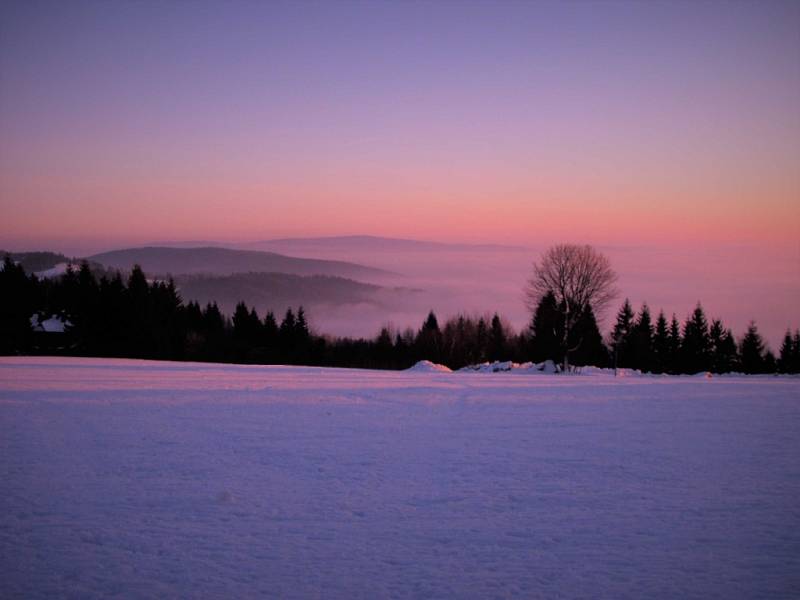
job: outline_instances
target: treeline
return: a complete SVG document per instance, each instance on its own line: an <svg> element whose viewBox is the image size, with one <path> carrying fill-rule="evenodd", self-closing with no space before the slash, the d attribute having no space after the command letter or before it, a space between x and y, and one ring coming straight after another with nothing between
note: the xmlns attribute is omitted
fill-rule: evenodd
<svg viewBox="0 0 800 600"><path fill-rule="evenodd" d="M135 267L125 280L119 272L97 278L88 264L83 263L77 271L70 268L60 277L42 279L26 274L22 266L6 257L0 276L0 354L65 354L69 355L268 364L286 364L401 369L425 358L459 367L476 362L522 357L524 352L510 328L497 317L476 319L461 317L449 321L441 329L434 313L430 314L419 331L390 332L386 327L372 340L327 337L311 333L303 308L289 309L281 317L269 312L262 316L241 301L230 318L222 313L215 302L202 307L193 301L184 304L173 281L148 281L141 268ZM64 333L53 334L35 330L31 321L56 315L68 324Z"/></svg>
<svg viewBox="0 0 800 600"><path fill-rule="evenodd" d="M496 314L483 316L458 315L441 324L432 311L417 330L395 331L385 327L374 339L333 338L312 333L302 306L278 316L269 311L263 316L241 301L229 319L214 302L201 306L194 302L184 303L172 281L149 281L138 266L124 279L120 273L96 275L87 263L56 278L39 279L7 257L0 275L0 354L53 354L267 364L282 364L401 369L425 358L455 368L487 361L510 360L517 362L553 360L558 364L568 348L572 365L620 366L660 373L692 373L700 371L800 372L800 333L787 334L778 360L768 351L753 324L738 345L731 331L715 320L709 326L699 305L681 328L674 316L668 324L662 312L653 325L647 305L636 316L627 300L620 311L609 342L605 344L591 308L582 312L564 347L562 314L553 294L542 296L528 328L518 334ZM56 314L69 324L64 333L53 334L35 330L30 319L34 314L45 318Z"/></svg>
<svg viewBox="0 0 800 600"><path fill-rule="evenodd" d="M787 331L781 347L778 360L768 348L753 321L738 344L731 329L725 327L719 319L712 320L710 325L700 302L681 327L674 313L669 323L661 310L654 324L648 305L644 304L636 316L627 298L618 312L611 337L611 351L616 365L654 373L694 373L706 371L716 373L741 372L752 374L781 372L786 373L800 373L800 331L795 331L794 335Z"/></svg>
<svg viewBox="0 0 800 600"><path fill-rule="evenodd" d="M654 324L648 305L644 304L636 315L627 299L619 310L608 345L602 341L591 306L583 311L565 346L562 340L564 307L558 305L553 293L547 293L539 301L530 328L531 334L530 355L535 362L549 357L558 363L562 361L566 348L570 349L570 361L576 365L593 365L637 369L643 372L677 374L691 374L706 371L716 373L741 372L752 374L765 373L800 373L800 331L787 332L783 341L778 360L767 348L755 324L751 323L742 339L737 343L732 331L716 319L709 324L703 308L699 303L681 326L673 313L669 323L661 310Z"/></svg>

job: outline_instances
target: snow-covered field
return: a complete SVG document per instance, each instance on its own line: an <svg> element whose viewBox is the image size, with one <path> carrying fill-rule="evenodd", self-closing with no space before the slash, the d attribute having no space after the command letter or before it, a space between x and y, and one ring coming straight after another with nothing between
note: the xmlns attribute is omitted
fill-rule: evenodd
<svg viewBox="0 0 800 600"><path fill-rule="evenodd" d="M0 366L0 597L55 597L482 598L800 598L800 380L788 378L614 377L604 374L573 377L500 373L381 372L64 358L2 358Z"/></svg>

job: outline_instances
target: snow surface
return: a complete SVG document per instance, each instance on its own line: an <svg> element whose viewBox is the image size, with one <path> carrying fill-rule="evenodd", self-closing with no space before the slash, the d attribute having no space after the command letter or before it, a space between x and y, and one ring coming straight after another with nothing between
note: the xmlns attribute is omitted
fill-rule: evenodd
<svg viewBox="0 0 800 600"><path fill-rule="evenodd" d="M0 358L0 597L58 597L481 598L800 598L800 380L795 378L611 377L601 372L588 377L494 373L391 372L89 359Z"/></svg>

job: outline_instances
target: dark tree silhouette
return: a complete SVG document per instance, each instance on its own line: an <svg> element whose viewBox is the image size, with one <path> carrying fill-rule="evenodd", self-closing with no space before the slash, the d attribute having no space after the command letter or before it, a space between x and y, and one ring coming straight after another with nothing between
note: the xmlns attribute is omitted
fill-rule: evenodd
<svg viewBox="0 0 800 600"><path fill-rule="evenodd" d="M507 345L506 332L498 314L496 312L492 318L490 327L489 338L489 359L493 361L502 360L507 357Z"/></svg>
<svg viewBox="0 0 800 600"><path fill-rule="evenodd" d="M632 344L632 336L634 324L634 314L632 308L628 299L626 298L617 315L616 322L611 336L614 355L614 362L615 366L624 368L633 366L633 359L631 350Z"/></svg>
<svg viewBox="0 0 800 600"><path fill-rule="evenodd" d="M661 310L657 319L653 337L653 373L663 373L668 372L668 366L670 362L670 350L668 325L663 310Z"/></svg>
<svg viewBox="0 0 800 600"><path fill-rule="evenodd" d="M737 347L731 331L725 329L721 321L717 319L713 320L709 330L709 336L711 348L711 371L715 373L725 373L729 372L735 368L737 363Z"/></svg>
<svg viewBox="0 0 800 600"><path fill-rule="evenodd" d="M13 262L10 257L6 256L0 274L0 350L4 354L28 351L31 347L33 334L30 318L35 309L34 292L33 285L25 274L24 269Z"/></svg>
<svg viewBox="0 0 800 600"><path fill-rule="evenodd" d="M796 331L793 337L791 331L787 330L782 343L778 361L778 366L781 373L796 373L800 372L800 331Z"/></svg>
<svg viewBox="0 0 800 600"><path fill-rule="evenodd" d="M711 366L711 343L707 321L702 307L699 302L692 314L688 317L684 326L684 330L680 353L682 370L686 373L695 373L709 370Z"/></svg>
<svg viewBox="0 0 800 600"><path fill-rule="evenodd" d="M643 304L638 318L631 331L630 345L632 356L630 357L633 368L639 369L644 372L651 372L653 369L653 341L654 331L652 323L650 311L647 303Z"/></svg>
<svg viewBox="0 0 800 600"><path fill-rule="evenodd" d="M71 268L61 277L37 280L12 260L5 259L0 274L0 349L4 354L23 353L84 355L229 362L300 364L378 368L405 368L424 357L457 368L490 359L515 361L557 359L569 347L571 363L604 366L607 356L591 304L586 305L565 339L563 327L564 307L551 292L540 297L529 329L517 335L498 314L481 318L460 314L449 318L442 327L432 310L417 333L410 329L397 333L387 326L372 340L320 337L310 330L304 309L288 310L280 327L270 311L261 322L255 308L240 302L231 321L222 314L216 304L184 303L173 281L150 280L136 267L123 279L120 273L101 272L100 281L90 265L82 264L78 270ZM648 338L652 339L653 370L690 373L701 368L696 363L699 355L716 371L725 372L738 367L737 347L731 331L715 320L709 329L700 305L687 320L683 342L675 315L669 327L662 312L653 331L646 305L635 320L628 301L621 310L614 336L615 344L631 343L633 357L623 352L622 359L644 360ZM750 372L770 372L779 367L753 325L742 341L742 364ZM782 372L799 371L800 332L786 333L778 362ZM31 317L37 322L55 315L68 324L65 334L32 330ZM644 333L644 351L638 334Z"/></svg>
<svg viewBox="0 0 800 600"><path fill-rule="evenodd" d="M588 306L582 314L573 331L574 338L570 343L572 347L577 349L573 352L572 359L574 365L581 366L589 365L601 367L607 367L609 358L607 349L603 342L601 334L591 306Z"/></svg>
<svg viewBox="0 0 800 600"><path fill-rule="evenodd" d="M562 334L561 329L561 320L555 296L550 290L540 298L530 326L531 334L531 354L533 362L541 362L547 360L552 360L557 363L562 362L561 347Z"/></svg>
<svg viewBox="0 0 800 600"><path fill-rule="evenodd" d="M554 246L547 250L538 262L534 264L532 276L528 283L526 294L529 309L534 313L540 299L551 291L555 296L560 313L562 325L563 371L569 371L569 354L574 350L568 343L574 327L585 310L590 306L596 311L602 312L606 306L617 294L615 283L617 278L607 258L590 246L563 244Z"/></svg>
<svg viewBox="0 0 800 600"><path fill-rule="evenodd" d="M430 311L416 337L415 344L416 354L419 359L427 359L436 362L440 362L440 357L442 345L442 337L437 318L434 312Z"/></svg>
<svg viewBox="0 0 800 600"><path fill-rule="evenodd" d="M670 324L667 363L667 373L678 373L680 370L680 354L683 341L681 337L680 328L676 315L673 313Z"/></svg>
<svg viewBox="0 0 800 600"><path fill-rule="evenodd" d="M742 371L750 374L761 373L765 372L765 356L764 358L765 347L761 336L757 329L755 322L751 322L740 344L740 358Z"/></svg>

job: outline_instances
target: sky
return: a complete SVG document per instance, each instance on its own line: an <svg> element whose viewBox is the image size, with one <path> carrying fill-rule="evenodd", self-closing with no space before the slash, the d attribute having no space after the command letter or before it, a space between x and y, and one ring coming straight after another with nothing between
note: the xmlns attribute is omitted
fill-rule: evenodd
<svg viewBox="0 0 800 600"><path fill-rule="evenodd" d="M408 2L10 2L0 5L0 198L4 223L0 238L7 247L117 246L122 243L183 239L253 240L284 236L370 234L458 241L531 243L566 240L594 243L790 243L800 235L800 3Z"/></svg>
<svg viewBox="0 0 800 600"><path fill-rule="evenodd" d="M739 332L752 317L765 324L773 346L787 326L796 327L800 292L800 2L81 2L5 1L0 11L0 249L53 250L75 255L160 241L209 240L244 243L273 238L364 234L454 242L501 243L541 249L552 242L592 243L611 253L628 296L684 314L700 299L713 303ZM479 270L514 291L535 255L482 265ZM522 322L524 312L516 291L504 301ZM479 286L481 279L460 267L459 274Z"/></svg>

